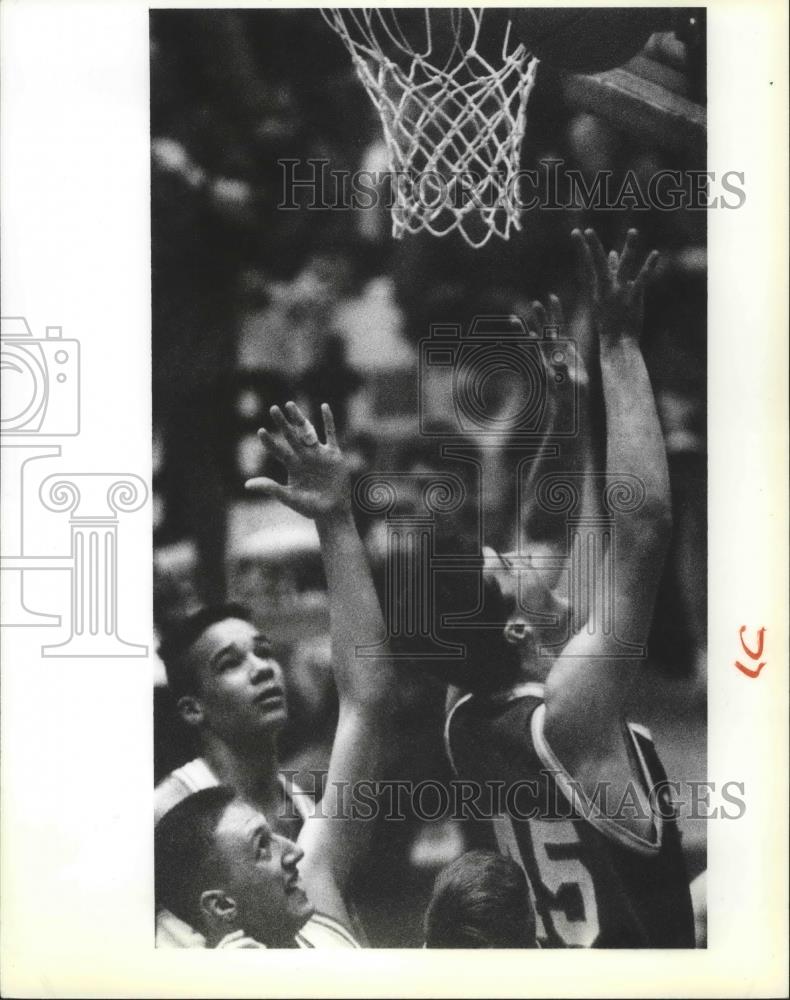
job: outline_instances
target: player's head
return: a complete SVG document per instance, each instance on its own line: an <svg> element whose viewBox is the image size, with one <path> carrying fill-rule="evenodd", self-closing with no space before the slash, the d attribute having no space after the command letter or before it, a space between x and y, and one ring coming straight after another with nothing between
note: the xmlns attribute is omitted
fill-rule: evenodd
<svg viewBox="0 0 790 1000"><path fill-rule="evenodd" d="M224 785L198 791L179 803L158 823L155 834L156 899L157 907L164 907L204 935L209 946L214 946L227 934L237 930L271 948L291 944L295 934L312 917L313 909L300 883L298 868L303 852L295 843L273 832L262 814L251 806L234 797L234 791Z"/></svg>
<svg viewBox="0 0 790 1000"><path fill-rule="evenodd" d="M555 594L542 571L532 565L531 560L500 553L485 547L483 576L487 588L494 589L498 595L502 627L501 639L517 653L521 670L538 680L543 680L550 667L554 657L540 655L540 646L561 644L568 634L569 605Z"/></svg>
<svg viewBox="0 0 790 1000"><path fill-rule="evenodd" d="M462 855L443 869L438 875L425 917L426 948L535 948L535 917L524 873L514 860L490 851L471 851Z"/></svg>
<svg viewBox="0 0 790 1000"><path fill-rule="evenodd" d="M429 614L437 642L426 643L424 635L404 630L390 639L395 654L409 659L412 666L465 690L486 693L508 686L519 679L520 663L517 649L504 640L503 628L505 609L501 593L495 581L484 580L483 561L478 548L468 539L458 536L449 549L454 557L463 557L464 566L441 568L432 574L430 590L424 595L424 613ZM416 612L412 606L407 573L402 573L402 591L397 592L394 607L399 621ZM438 650L443 656L433 656L439 641L445 648Z"/></svg>
<svg viewBox="0 0 790 1000"><path fill-rule="evenodd" d="M531 566L528 559L513 560L486 547L475 568L473 551L459 542L453 554L468 556L469 566L438 572L434 575L432 593L434 622L443 623L438 634L441 641L454 644L464 652L457 658L433 659L429 656L415 657L415 663L448 682L469 691L485 693L506 687L526 678L544 681L554 657L540 654L542 645L560 645L568 638L568 605L556 596L542 572ZM410 643L399 637L392 642L398 653L410 654Z"/></svg>
<svg viewBox="0 0 790 1000"><path fill-rule="evenodd" d="M286 720L285 692L281 668L273 657L269 642L252 623L246 609L233 603L204 608L183 620L171 630L160 648L160 655L165 664L169 686L177 702L179 713L187 724L214 735L233 746L279 732Z"/></svg>

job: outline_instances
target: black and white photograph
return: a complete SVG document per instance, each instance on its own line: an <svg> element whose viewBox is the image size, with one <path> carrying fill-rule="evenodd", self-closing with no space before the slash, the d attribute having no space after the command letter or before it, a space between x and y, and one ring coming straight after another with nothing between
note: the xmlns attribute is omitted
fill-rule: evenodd
<svg viewBox="0 0 790 1000"><path fill-rule="evenodd" d="M63 4L17 0L5 9L4 135L2 356L3 548L3 995L192 996L783 995L787 946L787 506L786 169L787 56L781 4L624 6L354 6ZM36 913L21 873L59 847L36 871L45 913ZM216 949L267 951L268 956L205 956ZM372 953L337 960L337 948Z"/></svg>
<svg viewBox="0 0 790 1000"><path fill-rule="evenodd" d="M706 208L711 197L743 198L738 175L708 180L706 165L706 11L702 9L384 9L151 12L153 421L156 463L154 608L162 661L155 732L157 944L182 947L705 948L706 847L698 785L706 779Z"/></svg>

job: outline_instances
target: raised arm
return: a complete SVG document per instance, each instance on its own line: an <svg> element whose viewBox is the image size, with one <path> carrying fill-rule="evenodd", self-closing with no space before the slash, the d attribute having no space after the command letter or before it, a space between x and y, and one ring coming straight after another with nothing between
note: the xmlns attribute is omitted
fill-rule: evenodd
<svg viewBox="0 0 790 1000"><path fill-rule="evenodd" d="M565 321L563 308L558 297L550 293L547 308L538 300L533 302L530 326L544 340L548 328L556 329L559 340L567 343L571 354L567 366L567 378L573 382L576 413L576 433L569 437L558 437L558 429L567 419L567 414L561 414L558 393L550 391L547 396L547 412L542 424L542 445L559 444L559 455L539 458L530 464L523 490L526 506L521 516L523 544L539 567L541 556L550 556L554 568L553 573L543 572L545 582L551 587L564 583L557 557L566 550L566 527L561 517L548 513L536 502L537 484L544 475L559 472L568 473L577 478L582 491L581 514L592 517L598 509L597 499L589 486L589 474L602 466L604 450L604 434L600 410L600 381L597 371L597 349L585 303L569 323Z"/></svg>
<svg viewBox="0 0 790 1000"><path fill-rule="evenodd" d="M601 377L606 419L606 487L616 491L624 476L636 490L637 500L626 513L614 511L614 544L603 547L603 563L596 566L596 581L611 580L614 634L603 629L600 617L572 638L550 672L546 686L546 736L563 764L583 781L604 777L626 780L628 770L622 738L622 706L643 655L634 647L644 647L651 623L658 584L671 530L671 509L665 449L650 383L639 344L643 319L644 287L658 255L653 251L644 262L637 250L637 231L629 231L622 254L606 254L595 232L573 233L583 261L585 283L589 293L593 326L599 340Z"/></svg>
<svg viewBox="0 0 790 1000"><path fill-rule="evenodd" d="M264 447L284 464L288 472L288 484L284 486L266 478L248 481L247 487L263 492L316 521L328 584L333 671L339 698L339 720L331 754L324 796L316 812L306 822L298 841L306 853L300 868L311 899L320 911L348 922L343 895L354 868L366 851L374 823L353 815L351 787L358 781L378 781L383 777L396 735L392 709L396 680L395 670L383 656L369 657L359 654L360 647L373 646L384 638L385 630L366 555L352 518L349 475L337 442L331 409L325 404L321 407L327 441L322 445L312 425L293 403L286 404L285 413L273 406L270 412L279 434L258 431Z"/></svg>

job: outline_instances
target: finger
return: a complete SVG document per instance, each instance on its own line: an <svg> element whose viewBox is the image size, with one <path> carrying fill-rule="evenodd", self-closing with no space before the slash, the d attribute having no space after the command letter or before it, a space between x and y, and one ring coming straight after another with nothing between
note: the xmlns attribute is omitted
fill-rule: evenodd
<svg viewBox="0 0 790 1000"><path fill-rule="evenodd" d="M609 283L609 267L606 254L602 244L596 232L592 229L587 229L584 233L585 240L590 250L597 279L603 287Z"/></svg>
<svg viewBox="0 0 790 1000"><path fill-rule="evenodd" d="M302 412L294 402L289 401L286 405L286 413L291 423L295 428L297 436L301 444L307 447L314 447L320 442L316 431L312 423Z"/></svg>
<svg viewBox="0 0 790 1000"><path fill-rule="evenodd" d="M618 276L621 281L630 281L634 279L636 275L638 267L638 255L637 251L639 239L639 235L636 229L632 228L628 230L619 262Z"/></svg>
<svg viewBox="0 0 790 1000"><path fill-rule="evenodd" d="M548 322L546 311L542 303L538 300L534 300L531 304L531 314L537 331L540 336L544 335Z"/></svg>
<svg viewBox="0 0 790 1000"><path fill-rule="evenodd" d="M500 562L505 569L510 570L513 568L513 562L510 554L506 553L496 552Z"/></svg>
<svg viewBox="0 0 790 1000"><path fill-rule="evenodd" d="M257 477L245 481L245 489L254 492L258 492L287 504L289 495L287 487L271 479L263 477Z"/></svg>
<svg viewBox="0 0 790 1000"><path fill-rule="evenodd" d="M615 278L617 276L619 269L619 256L615 250L610 250L610 251L607 257L607 264L609 272L611 278Z"/></svg>
<svg viewBox="0 0 790 1000"><path fill-rule="evenodd" d="M296 431L291 422L287 420L281 409L277 405L270 407L269 411L273 421L277 427L294 450L298 451L301 443Z"/></svg>
<svg viewBox="0 0 790 1000"><path fill-rule="evenodd" d="M338 442L335 423L333 413L328 403L322 403L321 408L327 446L338 448Z"/></svg>
<svg viewBox="0 0 790 1000"><path fill-rule="evenodd" d="M597 339L594 330L594 325L590 320L588 313L584 309L575 314L570 324L567 336L574 345L576 353L580 385L584 380L581 376L586 376L587 370L591 364Z"/></svg>
<svg viewBox="0 0 790 1000"><path fill-rule="evenodd" d="M558 296L553 293L549 293L549 324L564 328L564 316L561 302Z"/></svg>
<svg viewBox="0 0 790 1000"><path fill-rule="evenodd" d="M302 412L296 403L292 401L288 401L285 405L286 416L292 423L303 427L311 423Z"/></svg>
<svg viewBox="0 0 790 1000"><path fill-rule="evenodd" d="M584 282L594 295L597 290L597 277L591 251L582 233L579 229L574 229L571 234L581 264Z"/></svg>
<svg viewBox="0 0 790 1000"><path fill-rule="evenodd" d="M292 449L282 440L277 438L264 428L260 428L257 433L261 443L268 453L283 463L289 462L294 456Z"/></svg>
<svg viewBox="0 0 790 1000"><path fill-rule="evenodd" d="M653 250L648 256L638 274L634 282L633 288L635 293L640 294L642 293L646 284L656 265L660 255L657 250Z"/></svg>

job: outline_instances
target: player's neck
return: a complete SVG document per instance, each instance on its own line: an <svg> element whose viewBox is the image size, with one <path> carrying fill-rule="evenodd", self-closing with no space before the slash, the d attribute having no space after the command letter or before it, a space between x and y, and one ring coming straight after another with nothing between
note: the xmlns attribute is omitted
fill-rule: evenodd
<svg viewBox="0 0 790 1000"><path fill-rule="evenodd" d="M279 759L274 737L262 737L250 746L232 746L212 733L202 733L202 745L203 755L220 782L234 788L248 800L259 804L270 803L279 797Z"/></svg>
<svg viewBox="0 0 790 1000"><path fill-rule="evenodd" d="M552 659L541 657L532 657L523 659L520 665L519 678L519 683L530 682L544 684L550 671L553 661Z"/></svg>

